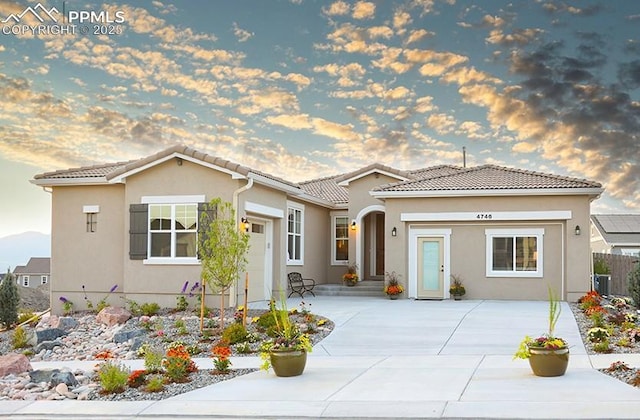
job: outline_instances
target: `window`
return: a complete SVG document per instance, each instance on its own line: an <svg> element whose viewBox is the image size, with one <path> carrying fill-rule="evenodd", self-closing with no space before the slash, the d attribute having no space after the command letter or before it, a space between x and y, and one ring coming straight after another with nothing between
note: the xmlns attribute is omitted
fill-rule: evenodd
<svg viewBox="0 0 640 420"><path fill-rule="evenodd" d="M333 219L333 264L347 264L349 259L349 254L348 250L349 246L349 221L347 216L335 216Z"/></svg>
<svg viewBox="0 0 640 420"><path fill-rule="evenodd" d="M543 241L544 229L486 229L487 262L486 275L490 277L543 277Z"/></svg>
<svg viewBox="0 0 640 420"><path fill-rule="evenodd" d="M96 231L97 225L97 213L86 213L86 232L93 233L97 232Z"/></svg>
<svg viewBox="0 0 640 420"><path fill-rule="evenodd" d="M149 216L148 243L148 254L149 258L196 258L197 254L197 230L198 208L197 204L150 204L148 211Z"/></svg>
<svg viewBox="0 0 640 420"><path fill-rule="evenodd" d="M23 275L22 278L22 285L25 287L29 287L30 279L28 275Z"/></svg>
<svg viewBox="0 0 640 420"><path fill-rule="evenodd" d="M47 284L48 280L48 276L44 275L42 275L41 278L41 284Z"/></svg>
<svg viewBox="0 0 640 420"><path fill-rule="evenodd" d="M287 263L290 265L303 265L303 242L304 210L304 206L296 203L289 203L287 210Z"/></svg>

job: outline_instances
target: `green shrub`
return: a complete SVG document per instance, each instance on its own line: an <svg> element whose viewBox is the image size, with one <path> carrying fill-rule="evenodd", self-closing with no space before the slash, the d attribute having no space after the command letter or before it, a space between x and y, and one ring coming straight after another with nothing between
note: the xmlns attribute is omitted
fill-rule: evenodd
<svg viewBox="0 0 640 420"><path fill-rule="evenodd" d="M122 297L130 313L134 316L139 316L143 313L140 306L136 301Z"/></svg>
<svg viewBox="0 0 640 420"><path fill-rule="evenodd" d="M28 339L26 331L21 326L17 326L14 331L11 339L12 347L15 349L25 348L28 347Z"/></svg>
<svg viewBox="0 0 640 420"><path fill-rule="evenodd" d="M8 270L7 273L0 284L0 321L4 326L8 328L17 323L18 319L18 314L19 296L15 280L15 276Z"/></svg>
<svg viewBox="0 0 640 420"><path fill-rule="evenodd" d="M232 345L241 342L245 340L248 334L246 328L241 324L237 323L233 323L224 329L222 335L222 339Z"/></svg>
<svg viewBox="0 0 640 420"><path fill-rule="evenodd" d="M608 339L604 340L596 343L594 343L593 347L595 352L600 353L610 353L611 351L610 344Z"/></svg>
<svg viewBox="0 0 640 420"><path fill-rule="evenodd" d="M129 375L129 370L118 362L108 360L101 364L98 370L98 375L103 393L119 393L124 391L126 387Z"/></svg>
<svg viewBox="0 0 640 420"><path fill-rule="evenodd" d="M156 373L162 371L162 363L164 352L160 349L147 345L144 352L144 365L147 372L152 373Z"/></svg>
<svg viewBox="0 0 640 420"><path fill-rule="evenodd" d="M163 390L164 388L164 378L160 375L152 375L147 378L147 383L144 389L148 392L159 392Z"/></svg>
<svg viewBox="0 0 640 420"><path fill-rule="evenodd" d="M35 317L35 314L31 311L26 311L28 312L23 312L18 315L18 319L16 323L21 324L30 320ZM31 320L31 324L37 324L37 318L32 321Z"/></svg>
<svg viewBox="0 0 640 420"><path fill-rule="evenodd" d="M157 303L153 302L151 303L145 303L140 306L143 315L150 316L157 315L160 310L160 306Z"/></svg>
<svg viewBox="0 0 640 420"><path fill-rule="evenodd" d="M627 275L628 289L629 293L634 302L636 307L640 307L640 263L636 263L634 269Z"/></svg>

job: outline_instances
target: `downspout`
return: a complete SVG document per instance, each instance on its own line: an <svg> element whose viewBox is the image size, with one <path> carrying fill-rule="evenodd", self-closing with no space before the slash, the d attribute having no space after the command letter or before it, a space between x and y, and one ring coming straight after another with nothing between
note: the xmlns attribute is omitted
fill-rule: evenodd
<svg viewBox="0 0 640 420"><path fill-rule="evenodd" d="M240 220L240 216L238 208L239 195L244 192L252 188L254 183L254 179L249 176L247 184L241 187L233 192L232 201L232 207L235 213L236 222L236 226L239 227ZM238 279L236 279L236 283L233 289L233 294L230 289L229 298L229 303L230 307L236 306L237 302Z"/></svg>

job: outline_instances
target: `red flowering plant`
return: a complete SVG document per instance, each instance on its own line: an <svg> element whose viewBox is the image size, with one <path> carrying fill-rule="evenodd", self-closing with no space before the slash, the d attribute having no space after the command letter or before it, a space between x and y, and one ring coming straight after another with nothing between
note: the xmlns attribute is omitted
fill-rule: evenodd
<svg viewBox="0 0 640 420"><path fill-rule="evenodd" d="M554 350L561 349L568 347L568 343L562 338L554 336L554 332L555 326L561 313L561 308L559 300L557 296L551 288L552 287L548 287L549 301L548 332L536 338L533 338L527 335L521 342L514 356L514 358L528 359L531 355L530 349L550 349Z"/></svg>
<svg viewBox="0 0 640 420"><path fill-rule="evenodd" d="M128 376L127 380L127 384L128 386L133 388L137 388L143 385L146 381L146 374L147 374L146 370L135 370Z"/></svg>
<svg viewBox="0 0 640 420"><path fill-rule="evenodd" d="M385 273L385 282L384 293L388 295L396 295L401 294L404 290L403 286L399 282L399 275L394 271L390 273L389 272Z"/></svg>
<svg viewBox="0 0 640 420"><path fill-rule="evenodd" d="M218 373L227 373L230 369L231 364L230 357L232 353L230 348L227 343L222 342L213 347L212 351L213 361L215 369Z"/></svg>

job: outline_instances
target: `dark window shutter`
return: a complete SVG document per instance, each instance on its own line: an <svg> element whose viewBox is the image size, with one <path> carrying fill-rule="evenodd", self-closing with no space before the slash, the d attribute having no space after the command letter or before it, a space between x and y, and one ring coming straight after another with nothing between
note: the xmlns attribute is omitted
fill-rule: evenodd
<svg viewBox="0 0 640 420"><path fill-rule="evenodd" d="M147 258L148 222L148 204L130 204L130 250L129 254L131 260L141 260Z"/></svg>
<svg viewBox="0 0 640 420"><path fill-rule="evenodd" d="M216 217L216 206L211 206L210 203L198 203L198 212L199 216L198 223L198 258L201 258L201 253L202 245L207 239L207 233L209 226L210 222Z"/></svg>

